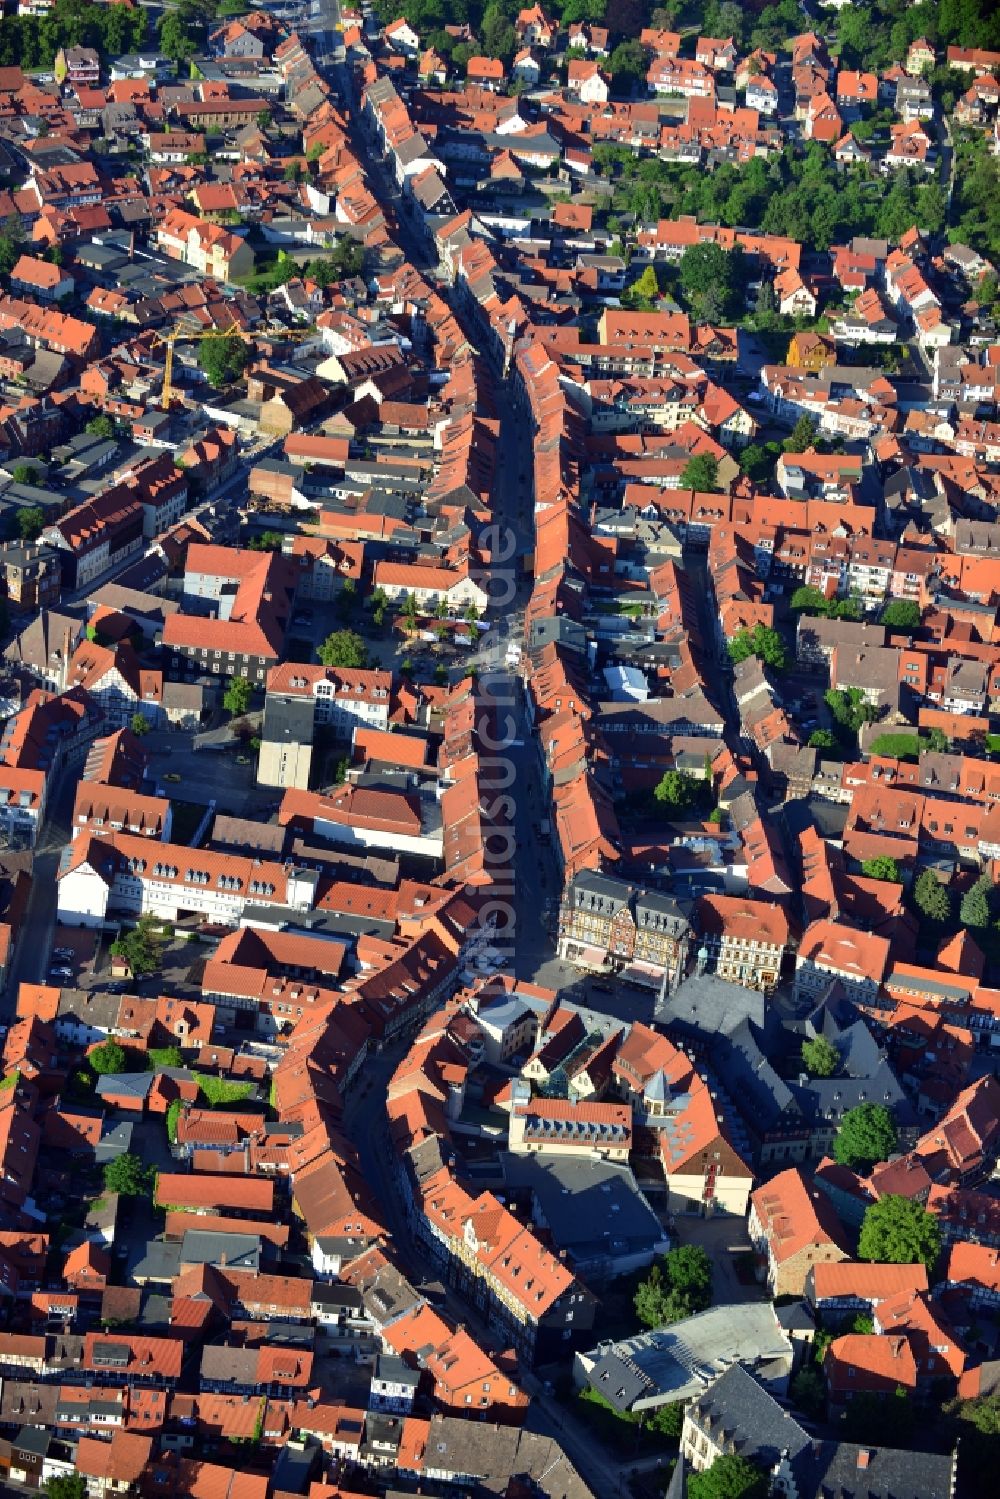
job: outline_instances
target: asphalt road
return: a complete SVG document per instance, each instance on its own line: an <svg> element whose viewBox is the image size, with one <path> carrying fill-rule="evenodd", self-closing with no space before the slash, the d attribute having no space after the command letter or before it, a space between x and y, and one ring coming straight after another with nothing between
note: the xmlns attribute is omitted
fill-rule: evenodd
<svg viewBox="0 0 1000 1499"><path fill-rule="evenodd" d="M380 1204L383 1220L392 1235L395 1253L405 1274L416 1287L428 1281L444 1285L441 1267L412 1236L395 1181L384 1104L388 1082L405 1049L397 1046L369 1060L364 1068L365 1092L356 1091L347 1104L344 1124L358 1151L363 1177ZM596 1441L583 1423L551 1398L540 1380L529 1370L520 1368L517 1377L522 1388L533 1397L526 1425L533 1430L550 1436L560 1443L598 1499L610 1499L621 1493L625 1474L602 1444ZM503 1343L479 1311L445 1284L443 1299L444 1310L483 1346L494 1353L502 1351ZM646 1468L658 1465L655 1457L637 1465Z"/></svg>
<svg viewBox="0 0 1000 1499"><path fill-rule="evenodd" d="M55 925L57 901L57 872L62 851L70 840L72 811L81 766L77 760L62 769L49 796L45 819L34 852L31 887L25 917L19 934L16 953L10 969L5 993L0 1001L5 1020L15 1013L18 990L21 983L38 983L46 979Z"/></svg>
<svg viewBox="0 0 1000 1499"><path fill-rule="evenodd" d="M493 616L503 619L496 643L479 664L495 666L495 690L503 714L510 713L506 744L494 751L498 759L509 758L512 767L515 847L511 871L512 961L517 976L530 978L554 957L553 941L546 924L545 900L558 896L557 871L551 843L537 833L536 826L544 812L541 794L541 769L527 723L521 684L511 672L501 668L509 639L520 641L524 606L531 585L517 578L515 597L502 599L495 587ZM395 1183L384 1103L387 1084L402 1049L398 1048L368 1060L362 1088L348 1102L344 1123L357 1148L364 1177L380 1204L404 1272L418 1285L428 1278L439 1281L442 1272L412 1237ZM530 549L533 538L530 488L532 453L530 425L494 371L494 394L501 424L493 502L494 517L515 532L518 552ZM599 1499L621 1494L625 1472L582 1422L554 1402L531 1371L521 1370L519 1382L533 1398L528 1425L555 1438ZM398 189L382 163L369 159L366 141L351 119L355 148L365 162L372 188L384 209L391 209L399 225L398 240L414 265L432 274L434 261L402 206ZM447 1287L445 1309L488 1348L497 1348L497 1338L477 1309ZM477 334L446 286L438 284L471 342L478 343ZM580 976L567 969L567 982Z"/></svg>

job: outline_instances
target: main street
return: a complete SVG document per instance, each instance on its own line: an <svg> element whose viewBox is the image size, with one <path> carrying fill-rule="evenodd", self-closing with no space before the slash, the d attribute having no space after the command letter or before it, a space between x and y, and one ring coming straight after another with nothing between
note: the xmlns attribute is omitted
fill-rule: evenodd
<svg viewBox="0 0 1000 1499"><path fill-rule="evenodd" d="M496 750L496 758L510 760L514 777L507 793L514 803L514 853L509 878L512 921L511 964L518 977L531 978L555 956L546 904L557 899L558 875L551 837L537 831L545 813L540 764L528 721L520 676L504 664L508 642L522 643L523 620L530 584L517 565L517 556L530 551L533 543L532 492L533 449L530 425L498 370L490 372L492 398L501 423L491 513L501 535L509 529L516 539L514 560L498 566L488 588L496 603L489 620L497 625L489 655L475 664L490 668L488 684L498 703L499 727L508 741ZM440 1267L431 1262L412 1234L395 1184L385 1110L386 1086L400 1054L393 1050L368 1062L363 1090L349 1102L344 1123L359 1153L363 1176L378 1199L402 1266L417 1286L440 1277ZM558 1404L531 1371L519 1371L520 1385L534 1397L527 1424L558 1441L599 1499L611 1499L621 1493L625 1470L572 1411ZM405 208L398 188L384 164L369 152L368 142L351 116L352 144L365 164L371 186L384 212L395 221L397 240L410 262L437 285L473 347L481 341L456 296L438 273L434 258ZM443 1298L448 1314L467 1327L485 1346L499 1351L496 1336L478 1311L449 1287ZM342 64L330 70L348 98ZM515 597L509 598L503 566L511 567ZM640 1462L639 1468L657 1467L658 1458ZM566 969L565 983L580 977Z"/></svg>
<svg viewBox="0 0 1000 1499"><path fill-rule="evenodd" d="M368 1060L363 1073L364 1083L353 1092L346 1105L344 1124L358 1151L362 1174L380 1204L383 1222L391 1234L396 1257L415 1288L434 1283L435 1300L453 1321L466 1327L479 1344L495 1355L503 1351L504 1345L479 1311L441 1279L442 1270L411 1232L395 1178L385 1108L387 1084L404 1051L398 1045ZM533 1397L526 1425L558 1442L599 1499L612 1499L621 1494L626 1471L571 1410L556 1402L550 1390L530 1371L520 1368L517 1378L522 1388ZM628 1466L641 1471L657 1467L662 1460L653 1456Z"/></svg>
<svg viewBox="0 0 1000 1499"><path fill-rule="evenodd" d="M80 768L78 761L66 765L57 773L50 791L44 819L34 851L30 889L26 911L18 932L16 951L7 979L3 1019L8 1021L14 1012L20 984L45 982L55 926L57 901L57 873L61 856L71 837L72 811Z"/></svg>

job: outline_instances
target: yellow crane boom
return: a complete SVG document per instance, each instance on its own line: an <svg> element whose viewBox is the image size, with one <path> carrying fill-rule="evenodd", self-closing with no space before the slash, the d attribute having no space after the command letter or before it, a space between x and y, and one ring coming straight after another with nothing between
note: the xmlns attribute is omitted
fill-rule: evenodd
<svg viewBox="0 0 1000 1499"><path fill-rule="evenodd" d="M235 336L250 344L258 339L282 342L294 339L316 336L316 330L311 324L310 327L274 330L252 331L238 328L222 329L217 328L189 331L176 326L166 332L156 331L155 341L166 346L163 384L161 392L161 408L169 412L174 391L172 375L173 371L174 347L177 342L190 342L222 337L226 338Z"/></svg>

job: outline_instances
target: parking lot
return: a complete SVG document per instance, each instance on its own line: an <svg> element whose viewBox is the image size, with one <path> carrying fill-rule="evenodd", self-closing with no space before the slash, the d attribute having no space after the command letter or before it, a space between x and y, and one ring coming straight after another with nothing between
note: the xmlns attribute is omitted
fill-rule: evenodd
<svg viewBox="0 0 1000 1499"><path fill-rule="evenodd" d="M116 930L96 932L92 930L56 925L53 946L47 974L49 982L86 991L99 990L153 997L163 993L189 998L198 998L201 992L200 980L205 960L214 948L214 940L188 940L194 929L193 921L178 925L174 936L164 943L160 968L154 974L134 979L116 979L113 975L110 947L116 938ZM131 924L123 921L123 930Z"/></svg>
<svg viewBox="0 0 1000 1499"><path fill-rule="evenodd" d="M194 749L192 732L163 730L150 732L142 742L150 756L150 775L156 781L158 791L169 797L206 806L213 801L221 811L235 815L259 818L264 811L273 809L276 800L274 791L256 786L256 754L248 748L232 746L220 750Z"/></svg>

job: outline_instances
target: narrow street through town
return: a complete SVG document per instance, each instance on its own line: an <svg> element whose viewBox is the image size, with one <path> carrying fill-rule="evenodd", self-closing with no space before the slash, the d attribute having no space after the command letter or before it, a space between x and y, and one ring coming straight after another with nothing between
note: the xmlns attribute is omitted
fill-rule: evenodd
<svg viewBox="0 0 1000 1499"><path fill-rule="evenodd" d="M496 754L510 759L514 775L509 792L514 804L514 862L510 872L513 942L497 942L518 977L531 979L556 966L559 987L579 977L566 965L553 965L558 874L551 835L538 831L545 816L541 768L529 725L520 675L504 662L508 642L522 643L524 612L532 581L513 561L502 565L517 568L513 603L498 578L492 595L503 602L488 621L495 626L489 648L474 661L481 672L490 669L490 682L508 742ZM358 1151L363 1174L379 1203L403 1268L416 1286L439 1279L441 1272L412 1236L394 1179L385 1110L386 1088L400 1053L389 1051L370 1061L365 1071L365 1088L349 1102L344 1123ZM534 533L532 513L532 435L529 423L497 369L491 365L492 397L500 420L499 457L493 492L493 515L498 528L514 532L516 558L532 553ZM576 1416L553 1400L531 1371L521 1369L518 1376L523 1388L534 1396L528 1426L559 1441L600 1499L620 1495L626 1473ZM397 224L396 237L411 263L433 280L473 345L478 346L478 334L451 288L439 277L433 256L409 220L398 189L382 162L374 157L352 114L352 141L366 162L371 186L382 207ZM488 1347L498 1348L497 1339L483 1317L451 1288L445 1287L444 1304L448 1313ZM640 1471L656 1467L661 1460L646 1458L635 1465ZM343 91L347 86L340 67L332 69Z"/></svg>
<svg viewBox="0 0 1000 1499"><path fill-rule="evenodd" d="M8 1023L13 1016L20 984L45 982L49 955L53 941L57 904L57 876L61 854L71 838L72 812L80 769L78 762L63 767L50 794L42 827L34 851L30 891L25 916L17 936L16 950L6 984L3 1019Z"/></svg>

